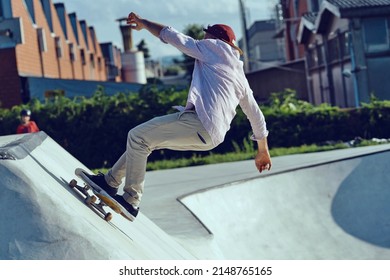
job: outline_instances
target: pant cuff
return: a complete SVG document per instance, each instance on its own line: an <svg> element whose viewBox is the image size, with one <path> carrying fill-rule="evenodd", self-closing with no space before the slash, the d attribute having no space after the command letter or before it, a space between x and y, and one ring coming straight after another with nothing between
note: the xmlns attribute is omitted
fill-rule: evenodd
<svg viewBox="0 0 390 280"><path fill-rule="evenodd" d="M118 188L120 186L121 182L119 182L112 176L111 171L110 169L106 175L105 173L105 179L108 185L113 186L111 187Z"/></svg>
<svg viewBox="0 0 390 280"><path fill-rule="evenodd" d="M135 199L135 198L131 196L132 195L126 192L124 192L123 197L126 201L127 202L133 206L134 208L138 208L139 204L140 203L138 199Z"/></svg>

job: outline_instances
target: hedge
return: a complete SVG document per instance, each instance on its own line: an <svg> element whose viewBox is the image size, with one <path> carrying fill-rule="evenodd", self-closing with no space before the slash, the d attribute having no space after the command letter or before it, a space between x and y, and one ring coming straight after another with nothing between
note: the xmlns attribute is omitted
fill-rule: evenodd
<svg viewBox="0 0 390 280"><path fill-rule="evenodd" d="M24 108L29 108L33 113L33 118L41 129L82 162L91 168L111 167L125 150L128 131L137 125L154 117L173 112L172 106L186 104L187 90L177 91L173 89L158 90L154 87L146 87L138 93L119 93L114 96L105 95L104 88L98 88L93 97L88 99L81 97L71 99L64 97L58 97L42 102L35 100L25 105L16 106L11 109L0 109L0 135L14 134L19 121L20 111ZM288 147L306 144L319 144L329 141L347 141L356 137L369 138L390 138L390 102L373 100L368 104L362 104L361 108L351 109L342 109L325 104L318 106L314 106L304 101L296 100L294 91L289 90L271 95L269 103L261 105L270 132L268 140L270 147ZM248 139L251 129L248 120L239 108L230 130L226 136L225 142L213 150L213 153L222 153L234 151ZM179 152L163 150L151 153L150 160L172 159L193 156L194 152Z"/></svg>

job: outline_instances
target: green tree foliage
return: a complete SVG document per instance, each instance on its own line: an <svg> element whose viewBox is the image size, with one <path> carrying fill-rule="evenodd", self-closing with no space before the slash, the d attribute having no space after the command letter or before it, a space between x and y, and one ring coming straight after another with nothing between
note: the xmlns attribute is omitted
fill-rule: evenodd
<svg viewBox="0 0 390 280"><path fill-rule="evenodd" d="M143 38L137 46L137 48L138 50L143 52L145 60L147 60L151 57L149 48L148 47L145 40Z"/></svg>
<svg viewBox="0 0 390 280"><path fill-rule="evenodd" d="M164 72L164 76L174 76L179 74L182 69L179 65L171 65L166 68Z"/></svg>

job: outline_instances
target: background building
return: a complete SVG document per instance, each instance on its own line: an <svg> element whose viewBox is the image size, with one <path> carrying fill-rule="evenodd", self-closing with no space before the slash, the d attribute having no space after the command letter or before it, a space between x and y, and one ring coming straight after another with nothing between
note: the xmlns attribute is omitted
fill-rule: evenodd
<svg viewBox="0 0 390 280"><path fill-rule="evenodd" d="M310 83L312 101L316 104L326 102L343 107L359 106L363 102L369 102L372 93L377 98L382 100L390 99L390 81L387 67L390 63L390 0L370 0L364 1L324 0L316 17L306 17L301 21L298 36L298 42L305 46L307 66L307 76Z"/></svg>
<svg viewBox="0 0 390 280"><path fill-rule="evenodd" d="M30 95L29 84L29 78L41 78L57 80L107 81L107 74L105 60L93 26L88 26L87 21L78 19L76 13L68 14L63 3L53 4L51 0L0 0L0 101L2 107L10 107L29 100ZM50 95L58 88L48 88L42 95ZM45 83L44 79L40 83Z"/></svg>
<svg viewBox="0 0 390 280"><path fill-rule="evenodd" d="M121 70L122 66L121 61L121 50L111 42L106 42L108 43L102 43L100 44L105 61L106 70L107 78L108 81L119 82L121 82Z"/></svg>
<svg viewBox="0 0 390 280"><path fill-rule="evenodd" d="M279 64L285 60L284 51L284 47L279 39L275 38L275 33L277 28L276 21L277 20L272 19L259 21L254 22L247 32L248 39L249 61L249 70L253 71L268 67L276 63L280 63Z"/></svg>
<svg viewBox="0 0 390 280"><path fill-rule="evenodd" d="M387 69L390 62L390 0L373 0L359 1L337 0L280 0L283 8L284 36L286 40L286 59L292 61L303 58L306 62L306 76L309 93L309 101L315 104L328 103L342 107L351 107L360 106L361 102L368 102L372 93L381 100L390 99L390 81Z"/></svg>

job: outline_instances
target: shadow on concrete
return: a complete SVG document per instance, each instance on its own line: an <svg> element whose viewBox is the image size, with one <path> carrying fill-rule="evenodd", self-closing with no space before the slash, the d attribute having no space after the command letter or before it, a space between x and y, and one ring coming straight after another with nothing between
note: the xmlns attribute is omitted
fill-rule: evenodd
<svg viewBox="0 0 390 280"><path fill-rule="evenodd" d="M361 162L341 184L333 200L331 210L332 215L336 223L347 233L357 238L372 244L390 249L390 174L386 169L385 163L388 159L389 153L381 153L374 157L371 156L363 157Z"/></svg>

